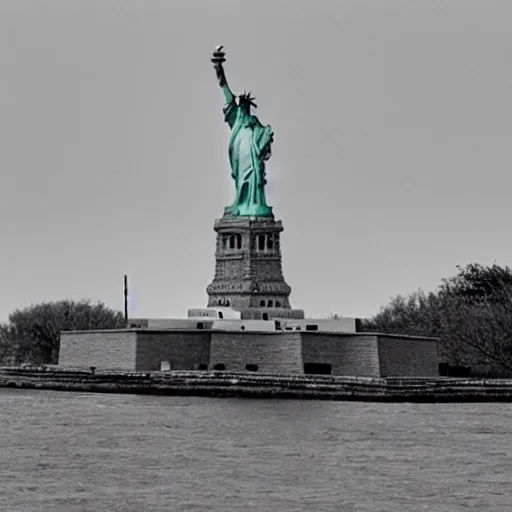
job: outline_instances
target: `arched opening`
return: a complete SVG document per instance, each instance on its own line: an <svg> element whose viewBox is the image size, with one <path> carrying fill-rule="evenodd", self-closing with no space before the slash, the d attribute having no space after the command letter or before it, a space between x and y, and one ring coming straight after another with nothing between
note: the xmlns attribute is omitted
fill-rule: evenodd
<svg viewBox="0 0 512 512"><path fill-rule="evenodd" d="M263 313L262 315L262 319L264 320L268 320L268 313Z"/></svg>
<svg viewBox="0 0 512 512"><path fill-rule="evenodd" d="M275 303L275 307L277 308L281 307L281 303L280 301L276 301Z"/></svg>
<svg viewBox="0 0 512 512"><path fill-rule="evenodd" d="M265 300L260 300L260 307L265 307Z"/></svg>
<svg viewBox="0 0 512 512"><path fill-rule="evenodd" d="M225 365L221 363L219 363L214 365L214 370L220 371L224 371L225 369Z"/></svg>
<svg viewBox="0 0 512 512"><path fill-rule="evenodd" d="M260 251L264 251L265 249L265 235L258 235L258 250Z"/></svg>
<svg viewBox="0 0 512 512"><path fill-rule="evenodd" d="M273 300L268 300L268 307L271 308L273 307Z"/></svg>
<svg viewBox="0 0 512 512"><path fill-rule="evenodd" d="M234 250L242 248L242 235L239 233L227 233L222 236L222 248L227 249Z"/></svg>

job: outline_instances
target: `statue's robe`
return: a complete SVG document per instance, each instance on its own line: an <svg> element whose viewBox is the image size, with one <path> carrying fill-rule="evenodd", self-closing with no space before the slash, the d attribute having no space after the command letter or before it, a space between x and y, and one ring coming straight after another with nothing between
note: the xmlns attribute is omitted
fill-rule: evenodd
<svg viewBox="0 0 512 512"><path fill-rule="evenodd" d="M264 187L266 183L265 176L265 161L271 157L271 145L273 141L273 133L270 126L263 126L257 118L243 109L234 100L225 106L224 111L225 120L231 128L231 136L229 146L229 158L232 171L232 175L236 185L236 194L234 203L229 209L231 214L241 216L272 216L272 210L266 203Z"/></svg>

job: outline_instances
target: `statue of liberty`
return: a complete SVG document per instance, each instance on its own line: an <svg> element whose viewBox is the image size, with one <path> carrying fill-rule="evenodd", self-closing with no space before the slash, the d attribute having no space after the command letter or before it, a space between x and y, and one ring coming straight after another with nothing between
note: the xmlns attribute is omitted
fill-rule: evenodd
<svg viewBox="0 0 512 512"><path fill-rule="evenodd" d="M225 209L226 214L234 216L248 216L273 217L272 208L267 205L265 197L265 162L271 157L271 145L273 141L273 133L270 126L263 126L255 115L251 115L251 107L257 107L251 95L244 92L236 98L228 86L222 63L226 60L225 53L219 45L214 52L212 59L218 80L225 96L226 104L223 110L225 119L231 130L231 136L229 144L229 158L236 191L235 200L233 204Z"/></svg>

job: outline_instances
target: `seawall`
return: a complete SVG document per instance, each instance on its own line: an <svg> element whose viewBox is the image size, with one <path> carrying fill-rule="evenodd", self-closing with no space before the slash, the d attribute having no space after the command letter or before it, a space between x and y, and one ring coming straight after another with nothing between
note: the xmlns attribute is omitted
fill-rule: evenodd
<svg viewBox="0 0 512 512"><path fill-rule="evenodd" d="M26 368L0 367L0 387L24 389L42 389L66 391L192 396L341 400L387 402L512 402L512 379L401 378L383 378L341 377L313 375L288 375L193 371L153 372L148 373L112 371L104 372L93 372L89 370L48 368Z"/></svg>

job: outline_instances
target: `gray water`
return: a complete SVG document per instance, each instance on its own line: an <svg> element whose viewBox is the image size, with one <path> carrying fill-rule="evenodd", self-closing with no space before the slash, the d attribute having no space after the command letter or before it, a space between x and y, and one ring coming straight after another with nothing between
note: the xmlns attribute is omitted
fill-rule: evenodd
<svg viewBox="0 0 512 512"><path fill-rule="evenodd" d="M0 508L2 512L68 511L123 512L213 511L218 512L249 511L369 511L477 511L512 511L512 461L511 456L512 404L382 404L339 402L157 397L14 390L0 389Z"/></svg>

